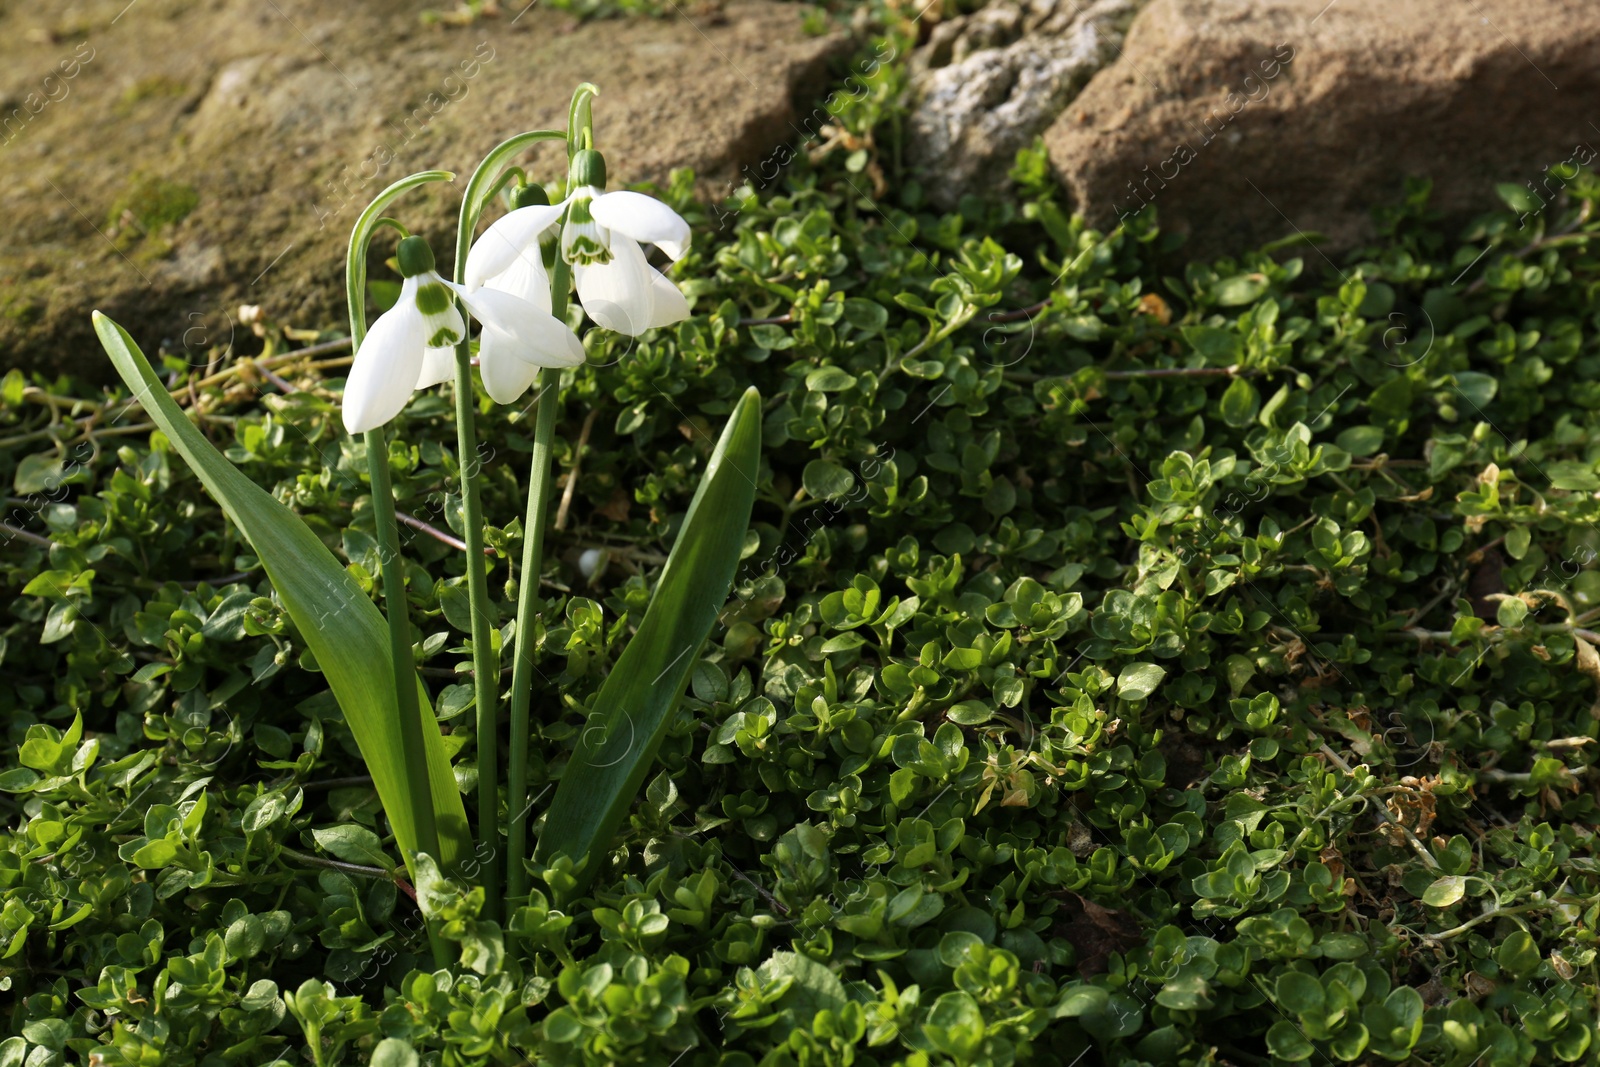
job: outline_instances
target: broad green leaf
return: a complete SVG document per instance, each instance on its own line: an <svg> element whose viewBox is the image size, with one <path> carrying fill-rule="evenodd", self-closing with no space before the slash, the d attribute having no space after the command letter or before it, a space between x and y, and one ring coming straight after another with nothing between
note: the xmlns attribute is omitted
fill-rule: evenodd
<svg viewBox="0 0 1600 1067"><path fill-rule="evenodd" d="M752 388L744 394L730 417L689 508L641 624L601 687L582 735L551 803L534 856L543 862L560 853L578 862L590 857L584 876L592 876L649 770L700 648L724 605L740 556L754 500L761 448L761 409L759 392Z"/></svg>
<svg viewBox="0 0 1600 1067"><path fill-rule="evenodd" d="M388 632L382 614L302 519L230 464L190 422L186 413L174 402L127 331L101 313L94 312L95 329L122 379L254 548L285 607L332 689L370 772L402 852L408 856L417 848L412 804L417 790L406 778ZM471 844L462 801L431 710L422 716L428 760L429 783L446 868L469 855Z"/></svg>

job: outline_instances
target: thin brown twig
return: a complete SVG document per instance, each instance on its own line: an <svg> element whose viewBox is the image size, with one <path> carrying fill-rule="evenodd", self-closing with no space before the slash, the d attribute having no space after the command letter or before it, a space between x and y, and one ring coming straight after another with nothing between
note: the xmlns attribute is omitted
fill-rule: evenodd
<svg viewBox="0 0 1600 1067"><path fill-rule="evenodd" d="M1110 380L1145 378L1174 377L1218 377L1229 376L1242 377L1253 376L1257 371L1240 367L1236 364L1224 367L1164 368L1152 368L1115 371L1106 371L1105 376Z"/></svg>
<svg viewBox="0 0 1600 1067"><path fill-rule="evenodd" d="M299 392L299 388L265 366L257 366L255 369L284 394L291 394ZM198 399L195 404L198 405Z"/></svg>
<svg viewBox="0 0 1600 1067"><path fill-rule="evenodd" d="M568 474L553 526L556 531L565 531L569 510L579 476L583 453L588 443L593 426L600 409L596 407L590 409L583 423L574 449L573 464Z"/></svg>
<svg viewBox="0 0 1600 1067"><path fill-rule="evenodd" d="M0 522L0 531L10 539L17 539L47 549L52 548L54 543L49 539L11 525L12 524Z"/></svg>
<svg viewBox="0 0 1600 1067"><path fill-rule="evenodd" d="M396 519L403 524L424 533L445 544L463 552L467 549L466 543L453 535L409 514L396 511ZM485 546L483 551L486 556L493 556L496 552L491 546Z"/></svg>

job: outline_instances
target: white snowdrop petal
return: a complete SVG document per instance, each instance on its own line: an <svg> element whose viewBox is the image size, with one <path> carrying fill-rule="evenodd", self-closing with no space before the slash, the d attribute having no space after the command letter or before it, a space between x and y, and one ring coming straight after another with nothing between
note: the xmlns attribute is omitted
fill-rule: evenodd
<svg viewBox="0 0 1600 1067"><path fill-rule="evenodd" d="M454 378L456 369L455 350L454 346L426 347L423 356L422 367L416 389L430 388Z"/></svg>
<svg viewBox="0 0 1600 1067"><path fill-rule="evenodd" d="M689 305L684 295L675 284L658 271L651 269L652 314L649 323L650 328L664 327L686 319L690 316Z"/></svg>
<svg viewBox="0 0 1600 1067"><path fill-rule="evenodd" d="M430 347L445 347L459 342L466 335L466 324L455 301L453 290L436 272L415 277L417 285L413 299L423 316L426 343Z"/></svg>
<svg viewBox="0 0 1600 1067"><path fill-rule="evenodd" d="M536 243L519 254L504 271L484 281L483 285L521 298L548 314L552 309L549 277L545 268L539 247Z"/></svg>
<svg viewBox="0 0 1600 1067"><path fill-rule="evenodd" d="M485 287L461 295L474 316L484 324L485 330L497 330L513 343L511 350L518 359L541 366L567 367L580 365L586 359L582 344L569 328L549 313L516 296L493 288Z"/></svg>
<svg viewBox="0 0 1600 1067"><path fill-rule="evenodd" d="M537 205L511 211L491 225L473 244L469 252L464 280L469 289L475 289L508 268L521 252L531 244L537 252L538 238L541 232L556 222L564 209L564 204Z"/></svg>
<svg viewBox="0 0 1600 1067"><path fill-rule="evenodd" d="M657 245L675 262L682 257L690 244L691 234L687 222L667 205L652 197L632 191L617 191L597 196L590 206L593 217L601 226L639 242Z"/></svg>
<svg viewBox="0 0 1600 1067"><path fill-rule="evenodd" d="M534 382L540 372L539 365L525 361L517 356L518 342L496 329L487 326L480 335L479 368L485 391L498 404L509 404L518 400Z"/></svg>
<svg viewBox="0 0 1600 1067"><path fill-rule="evenodd" d="M357 434L382 426L399 414L415 389L421 373L426 339L424 319L407 290L413 280L407 279L399 302L375 321L357 353L345 386L342 404L343 419L348 433Z"/></svg>
<svg viewBox="0 0 1600 1067"><path fill-rule="evenodd" d="M580 302L590 318L602 327L635 337L650 328L654 310L654 296L649 267L637 243L619 234L613 234L611 244L612 260L606 264L579 265L574 268L575 282Z"/></svg>

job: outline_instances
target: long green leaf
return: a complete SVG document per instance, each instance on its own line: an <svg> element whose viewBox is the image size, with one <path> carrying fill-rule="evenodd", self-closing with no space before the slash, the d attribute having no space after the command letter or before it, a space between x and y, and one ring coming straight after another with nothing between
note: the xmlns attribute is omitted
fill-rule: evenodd
<svg viewBox="0 0 1600 1067"><path fill-rule="evenodd" d="M583 876L590 877L648 773L699 650L724 605L740 556L755 496L761 445L761 396L753 387L739 400L716 447L688 511L640 627L602 685L590 717L549 808L534 857L544 862L561 853L576 861L588 859Z"/></svg>
<svg viewBox="0 0 1600 1067"><path fill-rule="evenodd" d="M407 859L418 848L409 795L414 787L406 776L388 632L383 616L321 541L297 515L235 468L197 429L170 396L131 337L119 325L96 310L93 317L96 331L121 377L253 547L285 607L317 661L337 699L370 772L400 848ZM428 762L429 787L433 800L446 870L469 856L471 845L463 804L433 715L422 715Z"/></svg>

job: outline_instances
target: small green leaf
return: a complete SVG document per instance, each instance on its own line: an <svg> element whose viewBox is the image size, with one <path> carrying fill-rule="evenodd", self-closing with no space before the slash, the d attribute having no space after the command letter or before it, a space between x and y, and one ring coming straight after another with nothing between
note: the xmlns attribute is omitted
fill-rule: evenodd
<svg viewBox="0 0 1600 1067"><path fill-rule="evenodd" d="M1266 1035L1268 1049L1275 1058L1292 1062L1299 1062L1309 1059L1315 1051L1314 1047L1294 1025L1286 1020L1280 1019L1272 1024Z"/></svg>
<svg viewBox="0 0 1600 1067"><path fill-rule="evenodd" d="M1593 464L1579 461L1556 461L1544 465L1544 470L1550 479L1552 488L1560 490L1586 492L1600 489L1600 475L1596 475Z"/></svg>
<svg viewBox="0 0 1600 1067"><path fill-rule="evenodd" d="M1528 605L1518 597L1508 596L1498 602L1496 617L1497 624L1504 628L1514 628L1520 626L1526 620L1528 613Z"/></svg>
<svg viewBox="0 0 1600 1067"><path fill-rule="evenodd" d="M1505 544L1508 554L1515 560L1522 560L1526 555L1531 543L1531 532L1527 526L1517 526L1506 533Z"/></svg>
<svg viewBox="0 0 1600 1067"><path fill-rule="evenodd" d="M407 1042L394 1038L384 1038L375 1048L370 1061L371 1067L417 1067L419 1060L416 1052Z"/></svg>
<svg viewBox="0 0 1600 1067"><path fill-rule="evenodd" d="M1123 699L1136 700L1145 700L1154 692L1166 675L1166 669L1156 664L1144 663L1136 663L1124 667L1119 674L1117 681L1117 695Z"/></svg>
<svg viewBox="0 0 1600 1067"><path fill-rule="evenodd" d="M1220 280L1213 286L1211 295L1217 304L1224 307L1237 306L1253 303L1267 291L1268 281L1264 275L1254 273L1239 275Z"/></svg>
<svg viewBox="0 0 1600 1067"><path fill-rule="evenodd" d="M380 867L386 870L392 870L396 864L383 852L381 841L373 831L353 823L344 823L331 827L314 829L313 836L317 845L338 859L351 863Z"/></svg>
<svg viewBox="0 0 1600 1067"><path fill-rule="evenodd" d="M840 497L850 492L855 483L854 475L836 464L818 459L808 463L802 472L802 483L807 493L820 500L825 500Z"/></svg>
<svg viewBox="0 0 1600 1067"><path fill-rule="evenodd" d="M1370 425L1358 425L1347 428L1339 433L1335 439L1338 447L1356 457L1366 457L1375 454L1383 445L1385 434L1381 428Z"/></svg>
<svg viewBox="0 0 1600 1067"><path fill-rule="evenodd" d="M1438 908L1450 907L1464 897L1467 879L1462 876L1443 876L1434 881L1424 892L1422 898L1425 904Z"/></svg>
<svg viewBox="0 0 1600 1067"><path fill-rule="evenodd" d="M1241 377L1234 379L1222 396L1220 403L1220 411L1224 421L1231 427L1238 429L1249 426L1253 421L1260 407L1260 397L1258 391L1247 379Z"/></svg>
<svg viewBox="0 0 1600 1067"><path fill-rule="evenodd" d="M837 366L828 365L813 370L806 375L806 385L808 390L814 392L838 392L854 387L857 379L852 375Z"/></svg>
<svg viewBox="0 0 1600 1067"><path fill-rule="evenodd" d="M1057 1019L1066 1018L1075 1018L1086 1015L1095 1015L1105 1011L1109 1004L1109 994L1101 987L1089 985L1068 985L1062 992L1053 1010L1053 1017Z"/></svg>
<svg viewBox="0 0 1600 1067"><path fill-rule="evenodd" d="M946 714L951 721L963 726L976 726L988 721L994 716L994 710L988 706L978 701L962 701L951 707Z"/></svg>
<svg viewBox="0 0 1600 1067"><path fill-rule="evenodd" d="M16 493L22 496L30 496L52 492L59 486L63 475L63 468L60 455L52 451L25 456L17 465L13 483Z"/></svg>
<svg viewBox="0 0 1600 1067"><path fill-rule="evenodd" d="M1275 989L1275 998L1281 1007L1296 1014L1309 1016L1321 1011L1326 1000L1322 984L1313 976L1297 971L1288 971L1278 978Z"/></svg>
<svg viewBox="0 0 1600 1067"><path fill-rule="evenodd" d="M1515 930L1502 940L1495 952L1495 958L1501 969L1514 978L1519 979L1531 974L1542 963L1542 957L1539 947L1530 934L1523 930Z"/></svg>
<svg viewBox="0 0 1600 1067"><path fill-rule="evenodd" d="M170 841L165 838L149 842L134 852L130 860L137 866L147 869L160 869L168 866L177 858L177 847Z"/></svg>

